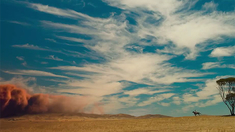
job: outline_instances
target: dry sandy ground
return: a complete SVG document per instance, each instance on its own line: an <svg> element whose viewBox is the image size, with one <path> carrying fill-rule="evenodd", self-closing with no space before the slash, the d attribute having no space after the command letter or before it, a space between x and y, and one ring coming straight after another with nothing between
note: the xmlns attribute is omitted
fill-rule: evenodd
<svg viewBox="0 0 235 132"><path fill-rule="evenodd" d="M181 132L185 131L190 132L190 131L203 132L235 132L235 117L208 116L193 117L174 117L160 118L138 119L132 118L128 119L100 118L78 117L74 116L54 116L46 115L48 116L43 116L37 115L39 116L25 116L21 117L4 119L0 119L0 131L3 132Z"/></svg>

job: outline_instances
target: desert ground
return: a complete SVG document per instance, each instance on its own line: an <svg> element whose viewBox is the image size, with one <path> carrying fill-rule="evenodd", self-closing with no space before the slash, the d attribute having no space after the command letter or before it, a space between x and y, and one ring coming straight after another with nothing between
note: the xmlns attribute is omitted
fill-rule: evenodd
<svg viewBox="0 0 235 132"><path fill-rule="evenodd" d="M157 115L149 115L141 117L135 117L128 115L122 114L114 115L116 116L110 115L101 116L91 115L84 115L54 114L41 114L39 115L27 115L16 117L4 118L0 119L0 131L3 132L182 132L186 131L205 132L235 132L235 117L227 116L202 116L176 117L168 117Z"/></svg>

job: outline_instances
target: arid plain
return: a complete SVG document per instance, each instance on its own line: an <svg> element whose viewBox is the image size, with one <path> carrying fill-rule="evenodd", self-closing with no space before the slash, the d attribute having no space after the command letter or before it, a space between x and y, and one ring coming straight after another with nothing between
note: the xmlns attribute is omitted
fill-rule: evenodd
<svg viewBox="0 0 235 132"><path fill-rule="evenodd" d="M235 117L227 116L208 116L204 115L195 117L194 116L186 117L167 117L159 115L149 115L141 117L135 117L128 115L123 114L113 115L102 115L104 116L88 114L87 115L79 114L40 114L38 115L23 115L25 116L6 118L0 119L0 131L3 132L181 132L185 131L208 132L235 132Z"/></svg>

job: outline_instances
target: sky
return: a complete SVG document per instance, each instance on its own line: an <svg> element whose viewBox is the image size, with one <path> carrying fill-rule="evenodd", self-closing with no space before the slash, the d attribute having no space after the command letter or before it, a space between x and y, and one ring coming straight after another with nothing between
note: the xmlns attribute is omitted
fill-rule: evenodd
<svg viewBox="0 0 235 132"><path fill-rule="evenodd" d="M235 76L235 0L229 0L116 0L1 0L1 24L0 29L1 33L0 62L0 84L8 83L19 85L34 93L44 93L71 96L84 96L87 100L87 106L98 103L106 114L112 114L123 113L137 116L147 114L160 114L172 116L193 116L192 110L196 110L208 115L222 115L229 114L229 111L223 103L216 88L216 80L223 78ZM92 112L97 114L101 111L97 110ZM78 102L81 100L73 100Z"/></svg>

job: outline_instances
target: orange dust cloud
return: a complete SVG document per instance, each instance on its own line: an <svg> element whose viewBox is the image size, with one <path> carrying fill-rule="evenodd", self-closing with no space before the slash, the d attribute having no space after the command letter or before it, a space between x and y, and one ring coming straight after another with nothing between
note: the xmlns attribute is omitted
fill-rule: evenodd
<svg viewBox="0 0 235 132"><path fill-rule="evenodd" d="M60 95L40 94L30 94L24 89L11 84L6 84L4 85L0 85L0 106L1 110L0 117L7 117L20 115L27 114L49 113L60 112L83 112L85 107L88 103L86 101L86 97L74 98ZM93 105L103 113L103 111L101 107L97 104Z"/></svg>

